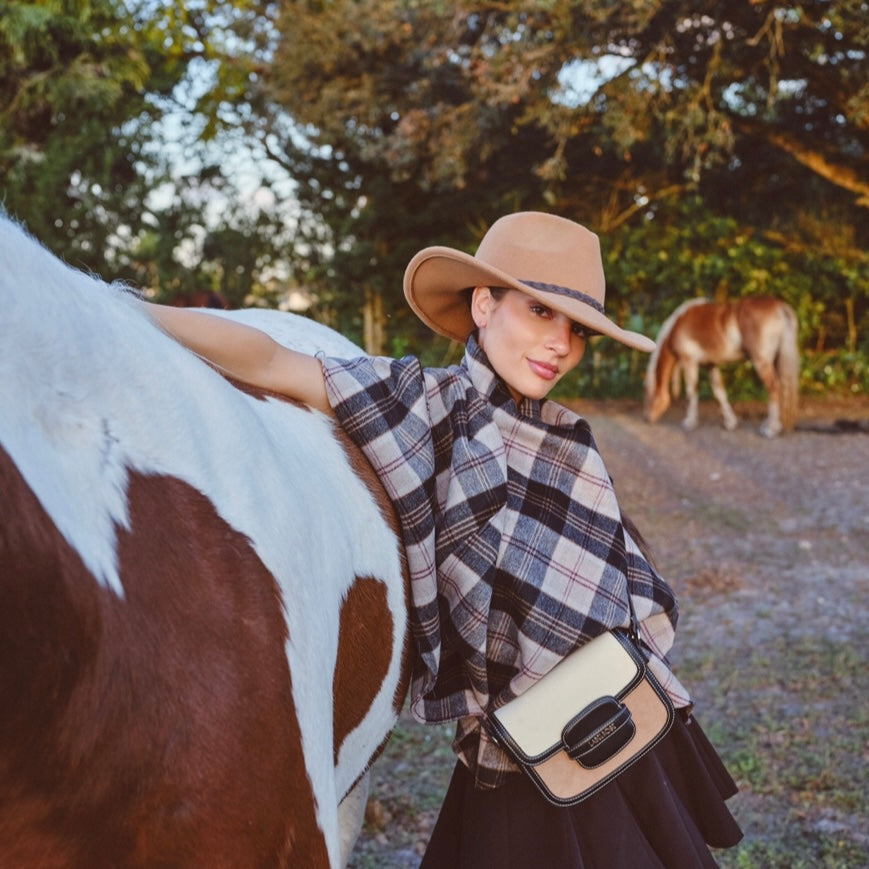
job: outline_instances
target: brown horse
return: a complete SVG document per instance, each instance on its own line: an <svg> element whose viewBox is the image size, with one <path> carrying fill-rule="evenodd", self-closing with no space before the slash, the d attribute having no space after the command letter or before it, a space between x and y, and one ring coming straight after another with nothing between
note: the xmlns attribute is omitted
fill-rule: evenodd
<svg viewBox="0 0 869 869"><path fill-rule="evenodd" d="M644 417L650 423L656 422L669 407L672 396L679 397L680 378L684 376L688 405L682 425L687 431L697 427L697 389L700 365L709 368L712 391L721 408L725 428L732 431L739 422L729 403L719 366L749 358L769 394L767 417L760 429L762 436L772 437L792 429L795 422L798 402L799 356L797 341L797 317L792 307L777 298L758 296L720 303L699 298L690 300L678 307L664 323L657 337L657 346L649 361L645 382Z"/></svg>

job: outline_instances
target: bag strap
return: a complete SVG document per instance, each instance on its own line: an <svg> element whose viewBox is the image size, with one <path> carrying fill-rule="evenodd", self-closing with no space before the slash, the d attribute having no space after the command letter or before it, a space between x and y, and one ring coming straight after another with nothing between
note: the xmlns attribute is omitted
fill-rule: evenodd
<svg viewBox="0 0 869 869"><path fill-rule="evenodd" d="M632 596L630 590L629 583L626 576L626 584L627 598L630 611L630 624L628 630L629 637L642 655L641 638L639 624L632 601Z"/></svg>
<svg viewBox="0 0 869 869"><path fill-rule="evenodd" d="M641 636L638 619L633 605L627 561L627 544L625 538L625 531L623 523L621 526L622 544L625 555L625 576L626 594L630 615L630 622L627 634L637 649L644 658L641 642Z"/></svg>

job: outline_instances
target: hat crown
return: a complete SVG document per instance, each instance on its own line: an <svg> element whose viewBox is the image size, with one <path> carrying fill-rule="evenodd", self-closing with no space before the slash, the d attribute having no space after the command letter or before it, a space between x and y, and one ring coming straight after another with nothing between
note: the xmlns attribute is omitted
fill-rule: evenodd
<svg viewBox="0 0 869 869"><path fill-rule="evenodd" d="M585 293L603 306L605 298L605 280L598 236L584 227L565 218L540 212L522 212L505 216L493 223L481 242L475 255L476 259L511 275L520 282L533 282L552 285Z"/></svg>

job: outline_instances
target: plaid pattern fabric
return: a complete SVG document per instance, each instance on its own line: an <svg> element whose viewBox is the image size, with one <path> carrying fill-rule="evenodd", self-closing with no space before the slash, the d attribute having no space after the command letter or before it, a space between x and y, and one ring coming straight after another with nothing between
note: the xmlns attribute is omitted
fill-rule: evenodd
<svg viewBox="0 0 869 869"><path fill-rule="evenodd" d="M458 720L456 749L483 787L495 787L515 766L479 726L480 715L518 695L573 650L610 627L629 625L628 586L644 638L653 653L650 665L678 707L691 701L664 659L673 641L678 608L672 591L625 532L613 487L586 420L554 402L523 399L518 407L471 336L461 366L423 370L415 358L323 359L328 398L348 435L362 448L383 482L400 518L411 578L412 604L411 623L417 649L412 690L412 711L418 719L431 723Z"/></svg>

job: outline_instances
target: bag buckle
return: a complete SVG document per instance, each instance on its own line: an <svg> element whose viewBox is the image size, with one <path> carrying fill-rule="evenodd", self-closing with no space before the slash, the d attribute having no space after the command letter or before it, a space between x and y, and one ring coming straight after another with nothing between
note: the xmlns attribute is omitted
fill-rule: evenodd
<svg viewBox="0 0 869 869"><path fill-rule="evenodd" d="M561 739L567 754L583 767L591 769L604 763L626 746L634 736L636 729L629 709L614 697L606 696L598 699L584 709L563 727Z"/></svg>

